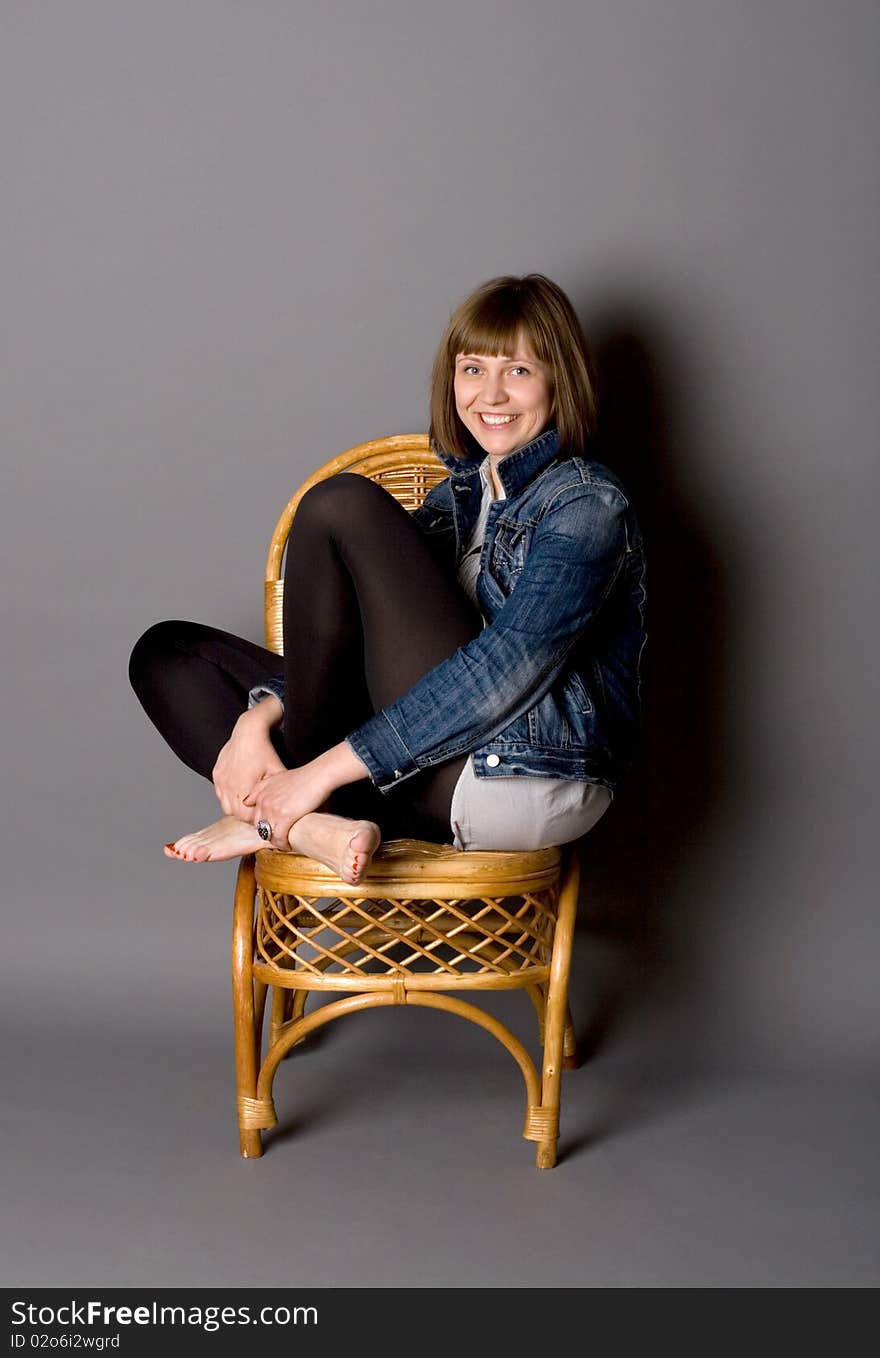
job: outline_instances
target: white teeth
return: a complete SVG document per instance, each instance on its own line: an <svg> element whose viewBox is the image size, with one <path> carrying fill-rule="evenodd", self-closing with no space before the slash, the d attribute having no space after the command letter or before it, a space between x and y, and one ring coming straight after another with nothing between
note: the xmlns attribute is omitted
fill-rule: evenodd
<svg viewBox="0 0 880 1358"><path fill-rule="evenodd" d="M482 412L480 417L484 423L494 425L503 425L511 422L517 417L514 415L488 415Z"/></svg>

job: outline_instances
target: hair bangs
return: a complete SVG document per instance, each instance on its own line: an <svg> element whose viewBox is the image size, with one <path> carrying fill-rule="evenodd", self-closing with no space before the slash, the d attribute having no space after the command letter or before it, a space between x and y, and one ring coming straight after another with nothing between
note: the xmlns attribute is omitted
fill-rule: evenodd
<svg viewBox="0 0 880 1358"><path fill-rule="evenodd" d="M449 338L449 357L454 360L459 354L468 354L492 356L513 356L523 337L529 340L537 359L545 361L545 355L537 352L538 338L532 334L533 329L518 297L508 292L475 298L473 307L460 317Z"/></svg>

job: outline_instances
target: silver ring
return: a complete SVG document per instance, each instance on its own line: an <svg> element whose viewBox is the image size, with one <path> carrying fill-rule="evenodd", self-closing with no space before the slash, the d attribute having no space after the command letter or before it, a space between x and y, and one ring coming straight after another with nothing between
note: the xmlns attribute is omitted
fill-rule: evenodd
<svg viewBox="0 0 880 1358"><path fill-rule="evenodd" d="M264 819L259 819L257 823L257 830L260 837L265 841L271 840L272 835L272 828L269 822Z"/></svg>

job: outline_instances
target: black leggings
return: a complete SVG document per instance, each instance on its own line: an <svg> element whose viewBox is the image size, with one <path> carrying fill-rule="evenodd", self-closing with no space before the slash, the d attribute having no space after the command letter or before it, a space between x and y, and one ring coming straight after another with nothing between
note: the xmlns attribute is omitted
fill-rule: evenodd
<svg viewBox="0 0 880 1358"><path fill-rule="evenodd" d="M436 561L410 515L380 486L356 474L337 474L314 487L301 499L287 544L283 619L284 657L231 634L193 622L169 621L153 625L135 644L129 666L130 681L145 711L180 760L209 780L219 752L247 703L249 690L270 675L284 674L285 696L283 723L271 735L284 766L300 766L335 744L375 712L403 695L419 678L479 632L482 619L452 576ZM330 807L340 814L377 820L385 837L407 835L449 842L451 795L466 758L460 757L414 775L385 796L366 779L334 792Z"/></svg>

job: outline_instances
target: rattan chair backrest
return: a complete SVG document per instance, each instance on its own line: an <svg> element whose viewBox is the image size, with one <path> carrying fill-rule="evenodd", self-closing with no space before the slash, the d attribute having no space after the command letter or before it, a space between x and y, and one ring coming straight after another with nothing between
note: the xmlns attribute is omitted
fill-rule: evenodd
<svg viewBox="0 0 880 1358"><path fill-rule="evenodd" d="M424 434L390 436L356 445L318 468L293 495L280 517L273 533L268 554L265 579L265 629L266 647L283 655L282 625L283 605L283 556L293 519L302 497L312 486L342 471L362 475L384 486L409 512L419 507L430 489L447 476L447 470L431 450L428 437Z"/></svg>

